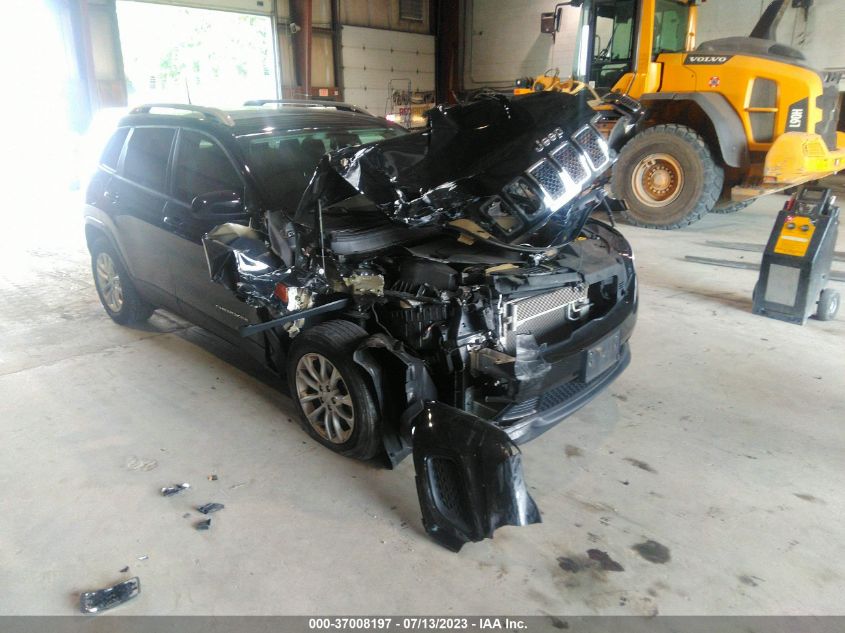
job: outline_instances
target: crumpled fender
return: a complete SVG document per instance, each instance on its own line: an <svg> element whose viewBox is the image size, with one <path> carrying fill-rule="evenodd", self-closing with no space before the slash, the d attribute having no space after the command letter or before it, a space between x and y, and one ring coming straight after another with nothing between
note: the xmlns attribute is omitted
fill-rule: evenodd
<svg viewBox="0 0 845 633"><path fill-rule="evenodd" d="M284 282L291 285L298 285L295 281L296 276L293 269L286 268L278 256L268 249L262 236L255 230L239 224L227 223L216 227L203 237L203 244L210 277L212 281L220 284L232 291L239 299L256 308L271 306L284 311L285 305L274 295L277 283Z"/></svg>
<svg viewBox="0 0 845 633"><path fill-rule="evenodd" d="M422 360L406 351L401 343L384 333L378 333L364 340L353 354L353 360L368 374L374 389L383 420L382 433L385 452L392 466L396 466L410 453L413 419L422 408L425 401L437 398L436 390L432 379Z"/></svg>
<svg viewBox="0 0 845 633"><path fill-rule="evenodd" d="M539 510L528 492L523 475L520 451L504 430L475 416L438 402L427 402L413 421L413 449L417 488L425 529L436 542L453 551L458 552L465 543L491 538L496 529L506 525L523 526L541 522Z"/></svg>

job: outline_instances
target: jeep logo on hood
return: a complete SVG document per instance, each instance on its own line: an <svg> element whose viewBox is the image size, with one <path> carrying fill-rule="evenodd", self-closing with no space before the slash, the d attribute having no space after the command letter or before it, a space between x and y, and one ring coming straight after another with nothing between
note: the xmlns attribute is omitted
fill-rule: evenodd
<svg viewBox="0 0 845 633"><path fill-rule="evenodd" d="M686 56L685 65L721 65L725 63L733 57L733 55L706 55L690 54Z"/></svg>

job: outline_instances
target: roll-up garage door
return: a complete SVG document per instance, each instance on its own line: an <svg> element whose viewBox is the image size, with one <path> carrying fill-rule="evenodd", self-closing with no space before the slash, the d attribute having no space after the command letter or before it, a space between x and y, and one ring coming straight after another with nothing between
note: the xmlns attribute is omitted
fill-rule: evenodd
<svg viewBox="0 0 845 633"><path fill-rule="evenodd" d="M341 54L343 93L345 101L364 107L371 113L378 116L384 116L388 110L390 97L389 84L391 80L410 80L412 91L425 92L434 91L435 47L435 36L361 27L343 26L341 30Z"/></svg>

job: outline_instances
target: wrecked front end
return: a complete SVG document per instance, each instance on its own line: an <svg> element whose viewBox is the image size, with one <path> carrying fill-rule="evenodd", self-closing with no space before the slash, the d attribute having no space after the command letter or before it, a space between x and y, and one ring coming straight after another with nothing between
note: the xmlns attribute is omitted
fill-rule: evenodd
<svg viewBox="0 0 845 633"><path fill-rule="evenodd" d="M601 184L615 157L612 140L630 131L641 114L636 104L614 102L598 116L582 94L543 93L514 99L495 98L433 110L427 131L334 152L323 158L295 214L271 212L256 229L223 224L204 238L212 278L261 311L263 322L244 327L244 334L264 333L269 353L280 367L287 341L312 324L333 317L355 322L367 331L353 358L370 381L379 401L385 454L394 465L413 451L424 524L434 539L455 552L465 543L491 537L496 527L540 522L540 515L524 484L518 444L532 439L585 404L620 374L629 361L628 341L635 322L637 294L632 252L624 237L611 226L589 216L608 204ZM610 141L597 130L598 123L611 130Z"/></svg>

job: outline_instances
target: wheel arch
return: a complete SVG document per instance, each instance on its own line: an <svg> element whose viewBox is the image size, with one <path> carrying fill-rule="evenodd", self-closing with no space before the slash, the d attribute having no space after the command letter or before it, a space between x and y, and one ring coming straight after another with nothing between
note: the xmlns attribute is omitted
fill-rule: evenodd
<svg viewBox="0 0 845 633"><path fill-rule="evenodd" d="M699 133L717 154L723 165L738 169L747 169L750 164L750 155L745 131L739 116L723 95L714 93L695 93L668 92L643 94L640 100L648 109L647 125L652 125L671 122L689 127Z"/></svg>
<svg viewBox="0 0 845 633"><path fill-rule="evenodd" d="M96 240L101 239L105 239L115 251L119 257L130 278L135 281L135 271L113 229L110 223L107 223L98 218L86 214L85 221L85 231L86 245L90 254Z"/></svg>
<svg viewBox="0 0 845 633"><path fill-rule="evenodd" d="M364 372L376 395L376 400L382 415L382 433L385 452L392 466L396 465L410 453L411 443L410 425L414 417L423 409L425 400L438 400L434 383L422 360L408 353L396 340L384 333L377 333L362 341L353 354L353 360Z"/></svg>
<svg viewBox="0 0 845 633"><path fill-rule="evenodd" d="M93 244L99 239L106 239L112 247L117 249L117 244L110 232L102 222L90 217L86 217L84 230L85 232L86 244L90 254L92 250Z"/></svg>

